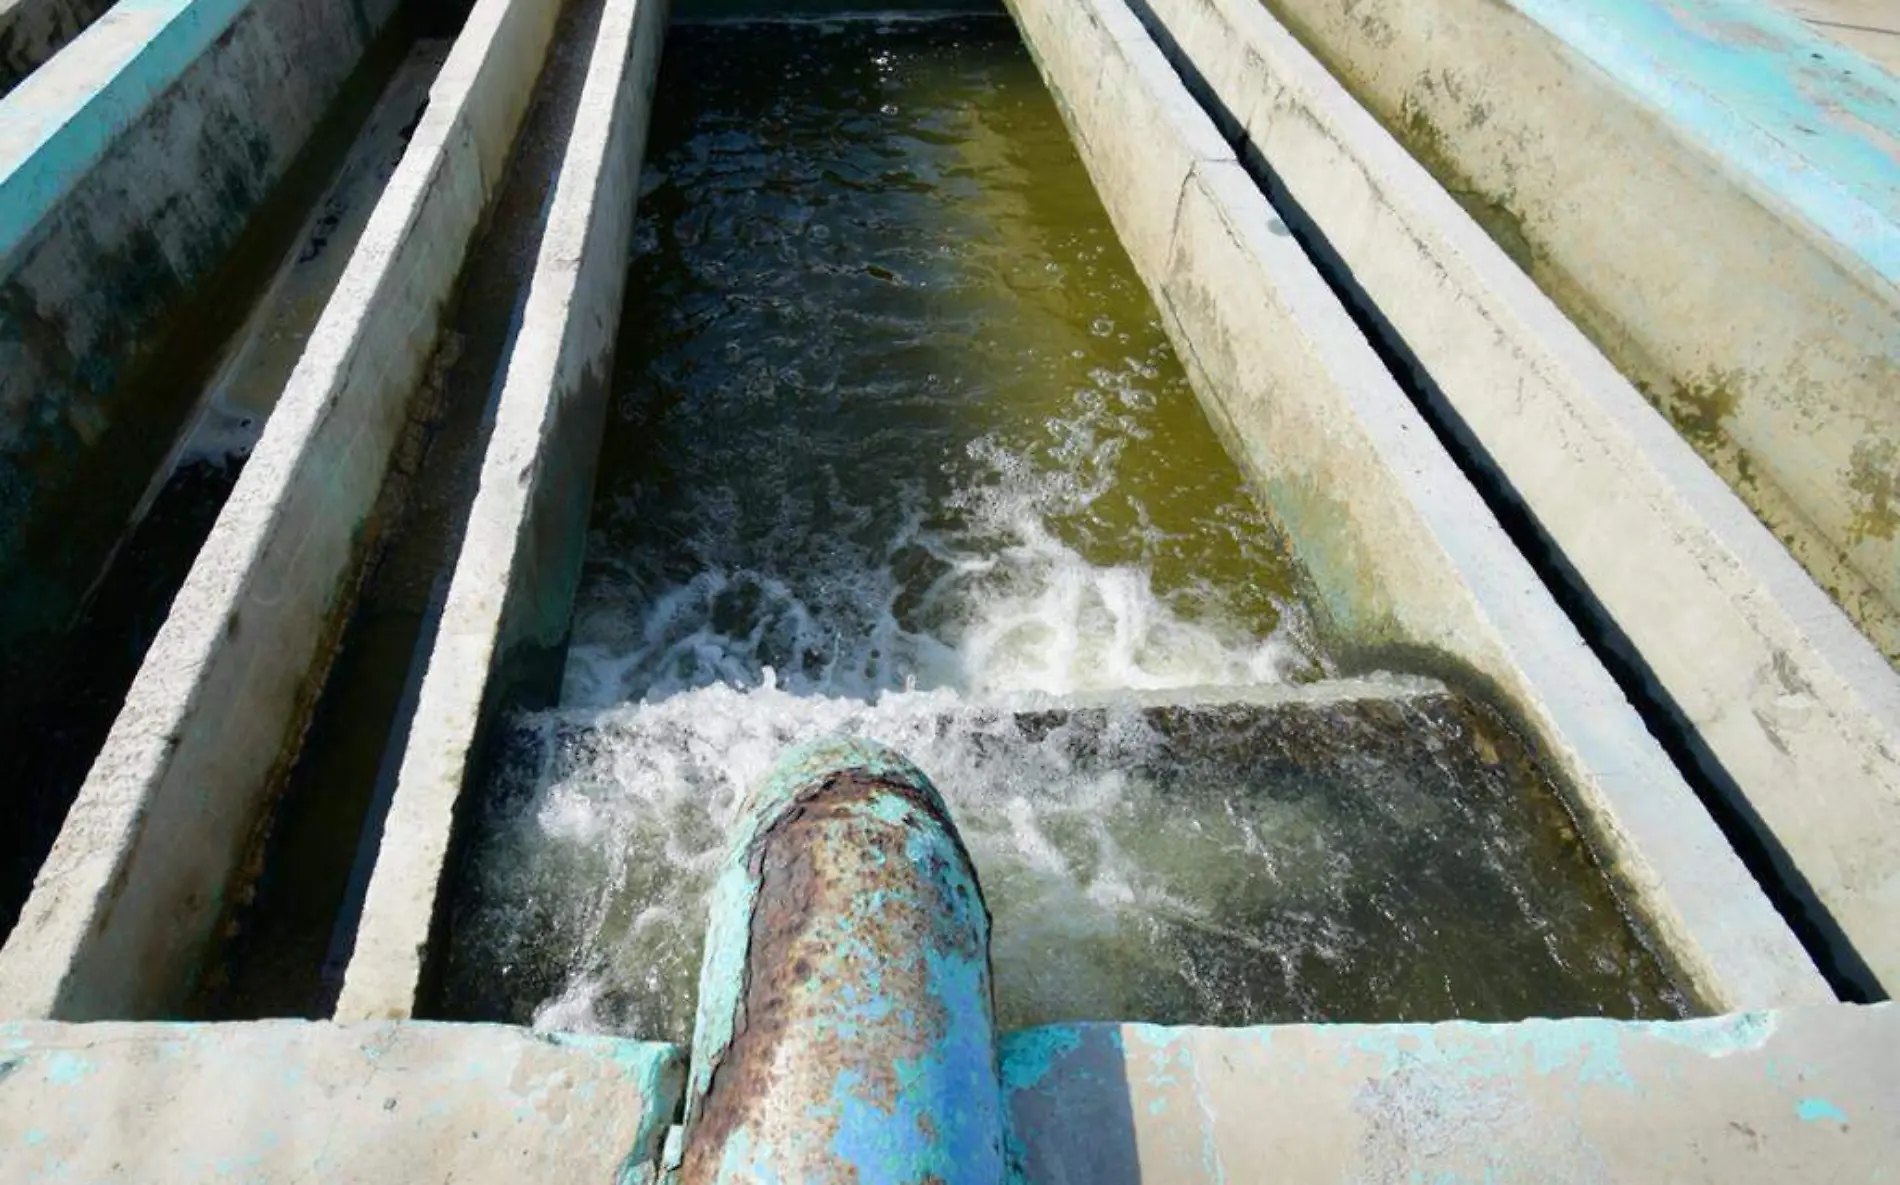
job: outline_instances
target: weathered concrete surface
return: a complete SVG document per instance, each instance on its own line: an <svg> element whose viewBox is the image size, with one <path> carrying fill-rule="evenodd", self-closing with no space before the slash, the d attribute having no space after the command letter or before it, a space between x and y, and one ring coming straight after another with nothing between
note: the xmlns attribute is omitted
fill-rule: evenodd
<svg viewBox="0 0 1900 1185"><path fill-rule="evenodd" d="M278 273L253 303L244 285L232 307L250 303L250 314L225 341L209 325L200 339L201 356L187 360L163 385L184 396L202 382L197 408L146 488L76 622L52 644L50 656L32 664L32 680L0 681L0 751L8 754L8 783L4 791L9 827L0 828L0 938L10 931L145 655L237 475L237 461L253 447L396 164L449 46L447 39L419 42L391 77L297 234L248 236L242 251L257 253L256 273L275 262Z"/></svg>
<svg viewBox="0 0 1900 1185"><path fill-rule="evenodd" d="M1732 785L1823 911L1888 989L1900 984L1900 677L1735 495L1463 210L1256 0L1144 0L1152 21L1193 65L1184 72L1222 115L1226 133L1259 155L1425 370L1449 420L1470 435L1706 747L1717 784Z"/></svg>
<svg viewBox="0 0 1900 1185"><path fill-rule="evenodd" d="M426 450L404 450L376 515L385 537L359 590L297 759L273 813L268 848L251 868L269 868L232 907L195 1002L211 1017L241 1019L286 1015L329 1016L341 993L457 553L464 538L510 357L516 344L559 178L584 91L606 0L572 0L564 4L511 162L457 282L458 293L416 401L434 410Z"/></svg>
<svg viewBox="0 0 1900 1185"><path fill-rule="evenodd" d="M1900 80L1814 34L1796 18L1748 0L1396 0L1270 0L1294 30L1437 176L1722 475L1891 660L1900 660L1900 494L1900 273Z"/></svg>
<svg viewBox="0 0 1900 1185"><path fill-rule="evenodd" d="M622 296L638 180L667 13L666 0L611 0L606 4L502 391L482 472L420 695L336 1016L340 1018L402 1017L414 1008L454 830L456 802L480 748L483 725L515 675L562 649L579 574Z"/></svg>
<svg viewBox="0 0 1900 1185"><path fill-rule="evenodd" d="M478 0L432 88L430 102L239 482L176 599L0 958L0 1015L78 1019L137 1017L165 1012L188 989L236 864L300 733L377 528L370 518L472 236L504 169L550 39L559 0Z"/></svg>
<svg viewBox="0 0 1900 1185"><path fill-rule="evenodd" d="M1900 1008L1837 1005L1682 1022L1532 1021L1512 1025L1302 1026L1229 1030L1102 1025L1055 1026L1007 1035L1002 1046L1002 1074L1020 1180L1031 1185L1198 1185L1272 1178L1310 1183L1367 1181L1648 1183L1845 1182L1886 1180L1900 1151Z"/></svg>
<svg viewBox="0 0 1900 1185"><path fill-rule="evenodd" d="M0 682L32 669L47 642L65 628L189 411L195 387L133 380L140 360L168 333L190 331L181 309L222 266L256 211L285 175L394 9L396 0L341 4L318 0L124 0L0 103Z"/></svg>
<svg viewBox="0 0 1900 1185"><path fill-rule="evenodd" d="M1781 7L1798 16L1824 36L1854 50L1894 74L1900 74L1900 10L1888 0L1773 0Z"/></svg>
<svg viewBox="0 0 1900 1185"><path fill-rule="evenodd" d="M679 1185L744 1185L765 1180L847 1185L863 1181L996 1185L1003 1179L1004 1124L998 1091L990 958L990 918L971 859L940 795L925 775L900 754L873 743L836 737L791 751L742 804L727 862L712 890L684 1117Z"/></svg>
<svg viewBox="0 0 1900 1185"><path fill-rule="evenodd" d="M1068 122L1117 231L1155 300L1200 398L1299 553L1325 627L1345 653L1376 662L1396 652L1445 656L1487 682L1527 726L1638 910L1657 933L1685 986L1715 1008L1755 1007L1831 999L1818 974L1654 740L1393 380L1122 0L1012 0L1011 9Z"/></svg>
<svg viewBox="0 0 1900 1185"><path fill-rule="evenodd" d="M111 5L112 0L4 0L0 5L0 96L4 95L88 26Z"/></svg>
<svg viewBox="0 0 1900 1185"><path fill-rule="evenodd" d="M392 1185L525 1181L649 1183L681 1089L684 1061L677 1047L609 1038L535 1034L500 1026L453 1026L417 1023L337 1025L275 1021L225 1025L0 1023L0 1179L12 1185L69 1180L161 1182L388 1182Z"/></svg>
<svg viewBox="0 0 1900 1185"><path fill-rule="evenodd" d="M296 243L220 361L160 476L160 483L180 459L240 457L255 447L356 247L427 106L430 87L453 43L447 39L429 39L417 42L393 75L354 139L348 155L300 229Z"/></svg>

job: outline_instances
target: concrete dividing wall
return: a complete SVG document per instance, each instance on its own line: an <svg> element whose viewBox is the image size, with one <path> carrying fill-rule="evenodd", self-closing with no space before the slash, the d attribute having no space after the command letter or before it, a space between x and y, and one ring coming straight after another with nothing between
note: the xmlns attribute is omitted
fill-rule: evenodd
<svg viewBox="0 0 1900 1185"><path fill-rule="evenodd" d="M638 181L668 8L665 0L607 0L519 333L509 361L494 429L414 718L336 1016L340 1019L409 1016L415 1005L451 852L457 800L477 759L485 725L520 669L562 652L578 583L627 266Z"/></svg>
<svg viewBox="0 0 1900 1185"><path fill-rule="evenodd" d="M1203 1185L1279 1178L1309 1185L1374 1181L1608 1183L1874 1182L1885 1179L1900 1149L1900 1008L1833 1005L1683 1022L1620 1022L1597 1019L1533 1020L1515 1024L1313 1025L1224 1029L1098 1024L1052 1026L1007 1035L1001 1049L1001 1077L1024 1181L1123 1185Z"/></svg>
<svg viewBox="0 0 1900 1185"><path fill-rule="evenodd" d="M1778 11L1744 0L1360 0L1270 0L1292 28L1512 252L1521 265L1669 418L1890 658L1900 660L1900 400L1900 172L1892 137L1900 122L1900 81Z"/></svg>
<svg viewBox="0 0 1900 1185"><path fill-rule="evenodd" d="M1348 655L1447 657L1491 686L1530 729L1629 897L1685 983L1707 1006L1748 1007L1832 998L1818 974L1661 750L1414 409L1132 13L1118 0L1012 0L1011 9L1069 124L1124 245L1154 296L1198 395L1299 553L1325 626Z"/></svg>
<svg viewBox="0 0 1900 1185"><path fill-rule="evenodd" d="M0 1015L76 1019L135 1017L165 1012L188 989L236 865L296 744L350 603L376 525L369 520L471 240L503 172L552 35L559 0L479 0L431 89L429 104L237 486L173 605L0 958Z"/></svg>
<svg viewBox="0 0 1900 1185"><path fill-rule="evenodd" d="M111 5L112 0L0 0L0 95L4 95L88 26Z"/></svg>
<svg viewBox="0 0 1900 1185"><path fill-rule="evenodd" d="M1706 751L1710 776L1735 792L1742 816L1758 820L1770 848L1786 856L1785 880L1803 886L1827 936L1852 942L1841 962L1864 965L1889 990L1900 981L1900 677L1737 497L1438 184L1256 0L1141 0L1178 67L1261 176L1266 172L1319 236L1426 373L1446 419L1463 430L1526 509Z"/></svg>
<svg viewBox="0 0 1900 1185"><path fill-rule="evenodd" d="M32 668L46 642L65 628L189 409L193 391L122 382L135 357L179 318L179 308L223 261L256 210L287 170L395 7L395 0L125 0L0 103L0 683Z"/></svg>

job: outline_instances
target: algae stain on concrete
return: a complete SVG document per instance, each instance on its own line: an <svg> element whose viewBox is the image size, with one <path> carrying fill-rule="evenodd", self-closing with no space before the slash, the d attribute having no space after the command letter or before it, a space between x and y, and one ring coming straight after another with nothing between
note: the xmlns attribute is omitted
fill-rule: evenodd
<svg viewBox="0 0 1900 1185"><path fill-rule="evenodd" d="M1409 151L1523 272L1544 287L1549 269L1535 251L1531 237L1526 233L1523 216L1515 210L1515 193L1492 193L1474 183L1456 164L1447 146L1447 137L1416 95L1408 95L1400 110L1401 121L1396 135ZM1471 127L1480 127L1490 120L1490 107L1476 102L1468 109L1467 120Z"/></svg>
<svg viewBox="0 0 1900 1185"><path fill-rule="evenodd" d="M1900 529L1900 443L1890 438L1863 438L1853 449L1847 483L1849 489L1863 501L1855 510L1850 529L1850 543L1858 543L1873 539L1891 543Z"/></svg>
<svg viewBox="0 0 1900 1185"><path fill-rule="evenodd" d="M1739 375L1712 371L1699 380L1676 383L1668 394L1658 398L1650 392L1645 393L1684 438L1704 453L1730 445L1732 441L1724 426L1737 410Z"/></svg>

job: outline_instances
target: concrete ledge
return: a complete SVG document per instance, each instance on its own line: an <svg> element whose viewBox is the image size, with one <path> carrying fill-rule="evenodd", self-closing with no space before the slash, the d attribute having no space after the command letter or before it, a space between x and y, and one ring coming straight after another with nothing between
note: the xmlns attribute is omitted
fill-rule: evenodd
<svg viewBox="0 0 1900 1185"><path fill-rule="evenodd" d="M8 1182L136 1180L142 1182L387 1182L392 1183L549 1181L650 1184L683 1086L684 1059L677 1047L609 1038L537 1035L502 1026L336 1025L273 1021L254 1024L0 1024L0 1137Z"/></svg>
<svg viewBox="0 0 1900 1185"><path fill-rule="evenodd" d="M8 92L77 35L110 6L112 0L6 0L0 6L0 96Z"/></svg>
<svg viewBox="0 0 1900 1185"><path fill-rule="evenodd" d="M1454 424L1463 428L1574 570L1709 750L1717 782L1732 785L1819 903L1885 985L1900 984L1900 677L1735 495L1462 209L1255 0L1144 0L1146 6L1247 151L1256 152L1430 376Z"/></svg>
<svg viewBox="0 0 1900 1185"><path fill-rule="evenodd" d="M1900 1009L1838 1005L1665 1023L1565 1020L1496 1025L1295 1026L1233 1030L1104 1025L1058 1026L1009 1034L1001 1043L1001 1073L1022 1181L1086 1181L1096 1185L1201 1185L1259 1178L1267 1165L1276 1177L1310 1183L1411 1180L1443 1182L1753 1182L1882 1180L1900 1153Z"/></svg>
<svg viewBox="0 0 1900 1185"><path fill-rule="evenodd" d="M581 563L625 278L639 174L668 8L666 0L607 0L578 112L556 187L519 334L508 362L494 430L418 703L336 1016L341 1019L408 1016L414 1008L451 846L457 800L479 754L482 729L497 703L508 698L510 676L548 654L558 654L565 640Z"/></svg>
<svg viewBox="0 0 1900 1185"><path fill-rule="evenodd" d="M66 628L189 409L190 392L136 379L137 364L168 331L192 332L179 310L221 266L266 198L278 187L395 8L395 0L125 0L0 102L0 679L31 668L45 644Z"/></svg>
<svg viewBox="0 0 1900 1185"><path fill-rule="evenodd" d="M348 610L375 526L369 520L472 237L502 174L551 38L559 0L479 0L435 81L427 108L241 478L174 602L0 959L0 1014L68 1019L123 1018L162 1013L188 989L238 859L296 742Z"/></svg>
<svg viewBox="0 0 1900 1185"><path fill-rule="evenodd" d="M1900 200L1894 136L1900 127L1900 80L1810 31L1797 19L1750 0L1369 0L1346 7L1329 0L1272 0L1270 6L1438 177L1735 489L1891 660L1900 660L1900 450Z"/></svg>
<svg viewBox="0 0 1900 1185"><path fill-rule="evenodd" d="M1067 118L1113 221L1157 303L1198 395L1290 539L1310 579L1322 622L1346 652L1377 662L1397 654L1445 657L1488 682L1529 731L1688 989L1717 1009L1830 1000L1831 993L1671 764L1390 376L1133 15L1117 0L1012 0L1012 10Z"/></svg>

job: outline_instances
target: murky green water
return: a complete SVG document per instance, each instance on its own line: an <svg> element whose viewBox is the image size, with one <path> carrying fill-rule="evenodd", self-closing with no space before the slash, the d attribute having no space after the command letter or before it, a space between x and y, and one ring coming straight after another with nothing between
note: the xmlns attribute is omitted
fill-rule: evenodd
<svg viewBox="0 0 1900 1185"><path fill-rule="evenodd" d="M1094 1017L1183 1022L1520 1016L1540 1012L1673 1013L1679 1003L1628 926L1549 790L1500 753L1509 735L1463 708L1376 716L1322 711L1289 733L1245 715L1174 727L1128 708L1066 723L1035 714L1052 696L1283 683L1322 672L1290 593L1296 572L1204 418L1030 60L1006 19L676 26L665 50L589 549L561 708L517 721L506 758L478 800L444 951L435 1013L682 1038L690 1022L704 902L738 798L788 744L839 729L895 743L938 780L968 838L995 913L999 1012L1008 1025Z"/></svg>
<svg viewBox="0 0 1900 1185"><path fill-rule="evenodd" d="M1176 654L1186 621L1206 629L1199 644L1239 652L1279 627L1291 568L1203 417L1030 61L1004 18L677 28L670 36L641 199L638 239L576 641L579 652L568 697L606 702L725 680L754 684L769 664L785 687L865 694L906 684L984 688L1012 677L989 662L1000 648L1075 685L1118 683L1209 659ZM1005 624L986 613L1013 590L1024 598L1017 636L974 639L971 632ZM1105 654L1108 633L1133 649Z"/></svg>

